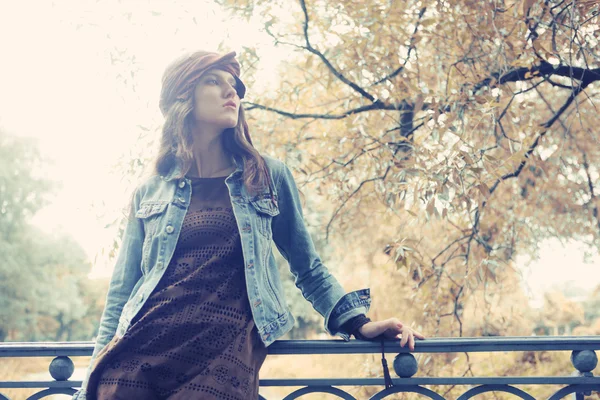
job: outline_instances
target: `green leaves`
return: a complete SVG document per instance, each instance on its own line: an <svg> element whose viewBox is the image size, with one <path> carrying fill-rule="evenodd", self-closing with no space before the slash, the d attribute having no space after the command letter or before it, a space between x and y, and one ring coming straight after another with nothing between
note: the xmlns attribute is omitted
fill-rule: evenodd
<svg viewBox="0 0 600 400"><path fill-rule="evenodd" d="M52 235L40 231L29 224L29 219L46 203L45 196L49 194L53 183L39 176L39 168L42 161L35 143L31 140L8 136L0 130L0 340L43 340L90 339L96 320L83 321L90 312L97 319L101 310L88 306L95 301L89 297L90 291L84 288L91 265L81 247L68 235L56 233Z"/></svg>

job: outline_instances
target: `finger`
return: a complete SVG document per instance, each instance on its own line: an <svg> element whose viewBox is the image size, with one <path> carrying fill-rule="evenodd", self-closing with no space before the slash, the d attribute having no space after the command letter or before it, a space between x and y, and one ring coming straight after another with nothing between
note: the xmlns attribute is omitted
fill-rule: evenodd
<svg viewBox="0 0 600 400"><path fill-rule="evenodd" d="M390 318L390 319L384 321L386 329L394 330L398 332L401 327L401 323L398 320L394 318Z"/></svg>
<svg viewBox="0 0 600 400"><path fill-rule="evenodd" d="M425 336L419 332L417 331L413 331L415 337L419 339L425 339Z"/></svg>
<svg viewBox="0 0 600 400"><path fill-rule="evenodd" d="M406 344L408 340L409 332L410 331L406 330L402 332L402 338L400 344L401 347L404 347Z"/></svg>
<svg viewBox="0 0 600 400"><path fill-rule="evenodd" d="M414 351L415 345L415 338L413 333L411 332L409 340L409 347L411 351Z"/></svg>

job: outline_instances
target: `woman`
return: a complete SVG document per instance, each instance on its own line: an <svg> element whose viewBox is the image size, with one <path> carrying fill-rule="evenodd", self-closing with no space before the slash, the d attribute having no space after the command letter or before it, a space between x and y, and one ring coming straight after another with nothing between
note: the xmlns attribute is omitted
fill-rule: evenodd
<svg viewBox="0 0 600 400"><path fill-rule="evenodd" d="M326 331L348 340L350 333L361 339L402 337L401 344L414 348L414 340L423 336L402 325L396 318L372 323L365 315L370 305L369 289L346 293L319 259L304 223L297 188L289 168L282 162L259 154L252 144L241 103L247 89L239 78L240 68L233 52L223 55L207 52L196 52L174 61L164 72L160 103L165 120L154 175L136 189L130 208L130 214L111 281L91 363L82 387L74 399L258 399L258 372L267 354L267 346L293 328L294 320L287 306L271 247L273 241L288 262L296 284L304 296L323 317Z"/></svg>

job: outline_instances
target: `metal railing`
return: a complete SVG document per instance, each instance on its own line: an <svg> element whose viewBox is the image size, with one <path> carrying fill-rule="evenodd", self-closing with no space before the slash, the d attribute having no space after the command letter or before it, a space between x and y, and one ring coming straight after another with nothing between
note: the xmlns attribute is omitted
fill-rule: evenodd
<svg viewBox="0 0 600 400"><path fill-rule="evenodd" d="M295 399L309 393L330 393L342 399L356 399L340 387L347 386L384 386L381 390L372 396L371 400L382 399L400 392L421 394L422 398L445 400L444 396L424 386L441 387L451 385L468 387L457 400L465 400L486 392L509 392L518 398L530 400L534 397L513 385L559 385L564 386L550 396L547 400L558 400L570 395L575 399L583 399L593 391L600 391L600 377L594 377L592 372L598 361L595 351L600 349L600 336L571 337L557 336L536 337L452 338L434 338L418 342L414 353L455 353L528 351L532 352L553 351L571 351L571 359L574 369L572 376L496 377L413 377L418 371L418 362L407 348L400 348L397 341L385 341L385 353L397 353L392 365L398 378L392 380L393 386L386 388L384 378L325 378L303 379L263 379L259 381L260 387L278 386L301 387L286 396L284 400ZM93 349L93 342L73 342L31 343L8 342L0 344L0 358L13 357L56 357L48 364L53 381L0 381L0 399L9 400L1 391L7 388L38 388L43 389L27 398L29 400L40 399L53 394L73 394L81 385L82 381L69 381L75 367L70 357L91 356ZM375 342L354 340L347 342L340 340L283 340L269 345L269 354L278 355L361 354L381 354L381 342Z"/></svg>

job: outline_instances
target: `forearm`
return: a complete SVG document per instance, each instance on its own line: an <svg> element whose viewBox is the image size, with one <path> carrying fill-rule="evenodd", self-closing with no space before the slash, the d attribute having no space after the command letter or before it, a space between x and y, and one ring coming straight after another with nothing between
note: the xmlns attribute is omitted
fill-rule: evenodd
<svg viewBox="0 0 600 400"><path fill-rule="evenodd" d="M361 328L368 323L372 321L364 313L354 317L349 320L343 324L340 329L350 335L353 335L356 339L363 340L374 340L379 339L382 335L372 338L368 338L361 333Z"/></svg>

